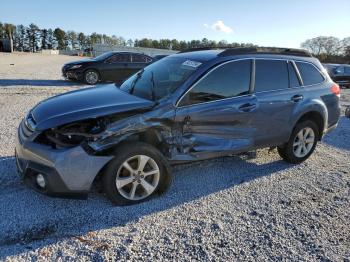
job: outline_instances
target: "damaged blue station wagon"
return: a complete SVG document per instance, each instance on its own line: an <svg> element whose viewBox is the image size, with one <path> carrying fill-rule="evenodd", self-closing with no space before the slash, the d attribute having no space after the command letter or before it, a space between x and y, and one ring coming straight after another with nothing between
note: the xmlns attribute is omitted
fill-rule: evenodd
<svg viewBox="0 0 350 262"><path fill-rule="evenodd" d="M318 60L305 51L294 49L249 48L231 48L233 49L192 50L167 57L146 67L124 82L120 87L108 84L62 94L41 102L29 112L19 126L16 147L16 159L19 172L27 183L40 192L52 195L87 195L96 177L102 178L105 193L114 204L124 205L137 203L165 190L170 182L171 171L168 164L199 160L245 152L266 147L276 147L281 157L290 163L300 163L308 158L323 135L337 126L340 114L339 98L341 90L330 78Z"/></svg>

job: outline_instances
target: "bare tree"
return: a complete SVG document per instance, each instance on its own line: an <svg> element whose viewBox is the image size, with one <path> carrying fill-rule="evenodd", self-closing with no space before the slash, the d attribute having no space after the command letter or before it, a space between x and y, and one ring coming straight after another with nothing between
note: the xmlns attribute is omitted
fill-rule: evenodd
<svg viewBox="0 0 350 262"><path fill-rule="evenodd" d="M334 55L338 55L341 50L341 43L339 39L334 37L330 37L321 36L307 40L301 44L301 47L306 49L310 51L312 53L317 56L324 54L327 56Z"/></svg>

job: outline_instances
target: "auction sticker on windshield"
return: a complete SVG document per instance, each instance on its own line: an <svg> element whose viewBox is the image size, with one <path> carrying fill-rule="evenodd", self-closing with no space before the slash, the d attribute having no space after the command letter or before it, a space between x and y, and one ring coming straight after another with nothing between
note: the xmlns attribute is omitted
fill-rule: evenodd
<svg viewBox="0 0 350 262"><path fill-rule="evenodd" d="M195 61L190 60L186 60L186 61L182 63L182 65L191 67L195 68L199 67L202 63Z"/></svg>

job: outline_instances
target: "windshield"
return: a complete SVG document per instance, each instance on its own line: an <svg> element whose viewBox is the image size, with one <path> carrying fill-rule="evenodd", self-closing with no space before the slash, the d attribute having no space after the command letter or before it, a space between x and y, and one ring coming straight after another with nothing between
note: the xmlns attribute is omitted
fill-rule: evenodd
<svg viewBox="0 0 350 262"><path fill-rule="evenodd" d="M93 59L98 60L100 60L98 61L103 60L107 58L112 54L114 53L112 52L107 52L102 54L98 56L97 56Z"/></svg>
<svg viewBox="0 0 350 262"><path fill-rule="evenodd" d="M194 73L201 64L200 62L180 57L166 57L148 66L126 80L120 87L120 89L136 96L155 101L160 99L172 93Z"/></svg>

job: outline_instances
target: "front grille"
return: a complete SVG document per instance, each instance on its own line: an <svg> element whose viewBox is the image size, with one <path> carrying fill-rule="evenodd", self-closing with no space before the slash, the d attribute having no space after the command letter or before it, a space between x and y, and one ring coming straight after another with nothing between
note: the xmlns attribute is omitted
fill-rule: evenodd
<svg viewBox="0 0 350 262"><path fill-rule="evenodd" d="M63 66L62 69L62 74L65 78L67 75L67 70L68 66Z"/></svg>

